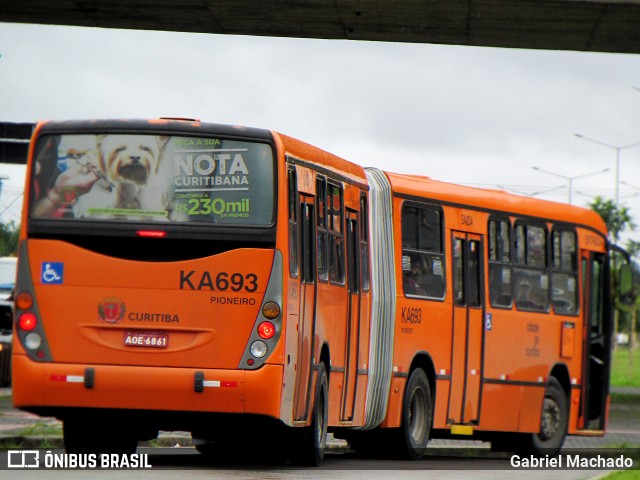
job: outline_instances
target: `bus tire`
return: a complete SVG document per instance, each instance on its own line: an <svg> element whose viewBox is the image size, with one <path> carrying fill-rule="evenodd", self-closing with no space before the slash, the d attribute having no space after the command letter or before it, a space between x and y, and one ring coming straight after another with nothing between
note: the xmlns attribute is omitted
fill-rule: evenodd
<svg viewBox="0 0 640 480"><path fill-rule="evenodd" d="M324 458L326 445L328 418L328 380L324 363L321 362L318 367L314 404L311 425L305 428L300 432L301 438L294 435L294 442L296 437L301 441L294 446L295 455L294 462L307 466L318 466Z"/></svg>
<svg viewBox="0 0 640 480"><path fill-rule="evenodd" d="M528 434L524 436L521 449L523 453L540 457L557 455L564 442L566 436L568 424L568 399L561 385L556 378L551 377L546 387L543 402L540 421L540 430L538 433Z"/></svg>
<svg viewBox="0 0 640 480"><path fill-rule="evenodd" d="M430 386L426 373L421 368L417 368L411 373L405 390L402 413L402 425L397 433L400 437L398 445L399 449L398 453L402 457L413 460L418 460L424 455L430 435L433 415L433 401Z"/></svg>

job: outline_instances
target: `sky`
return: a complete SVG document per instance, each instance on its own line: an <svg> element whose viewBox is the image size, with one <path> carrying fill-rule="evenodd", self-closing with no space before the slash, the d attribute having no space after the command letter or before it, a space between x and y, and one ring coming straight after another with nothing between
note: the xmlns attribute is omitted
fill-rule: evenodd
<svg viewBox="0 0 640 480"><path fill-rule="evenodd" d="M396 172L425 175L444 181L505 190L567 203L569 192L567 177L587 176L572 180L572 203L585 206L596 195L614 199L616 147L639 144L620 151L620 201L640 225L640 63L639 55L329 40L289 39L12 24L0 23L0 122L32 122L45 119L190 117L204 121L267 128L293 136L364 166L373 166ZM0 199L0 221L19 220L24 168L0 164L0 176L7 177ZM578 134L609 146L574 136ZM640 229L630 237L640 240Z"/></svg>

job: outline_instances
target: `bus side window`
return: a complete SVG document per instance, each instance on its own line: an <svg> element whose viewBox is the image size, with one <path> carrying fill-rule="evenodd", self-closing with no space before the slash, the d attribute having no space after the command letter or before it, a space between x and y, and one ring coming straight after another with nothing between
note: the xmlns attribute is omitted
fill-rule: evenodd
<svg viewBox="0 0 640 480"><path fill-rule="evenodd" d="M317 260L318 276L319 280L324 282L328 281L329 274L328 265L327 217L327 186L326 179L318 174L316 181L317 205L317 234L318 238L317 253Z"/></svg>
<svg viewBox="0 0 640 480"><path fill-rule="evenodd" d="M366 195L363 193L360 198L360 254L361 274L362 278L361 282L363 291L368 291L370 287L369 256L368 233L368 208Z"/></svg>
<svg viewBox="0 0 640 480"><path fill-rule="evenodd" d="M420 207L412 205L404 205L402 209L402 255L403 289L405 295L440 299L444 298L445 291L444 270L444 257L442 235L442 212L436 207Z"/></svg>
<svg viewBox="0 0 640 480"><path fill-rule="evenodd" d="M590 314L590 336L592 339L601 336L605 331L605 316L604 312L605 298L605 285L604 281L605 270L603 256L596 255L591 264L592 273L591 286L591 290L588 297L591 299L590 306L591 311Z"/></svg>
<svg viewBox="0 0 640 480"><path fill-rule="evenodd" d="M300 217L301 237L300 241L301 249L301 263L302 271L301 277L303 282L309 284L315 283L316 277L316 263L315 245L316 239L314 211L313 204L304 201L301 205Z"/></svg>
<svg viewBox="0 0 640 480"><path fill-rule="evenodd" d="M357 220L357 213L347 210L348 215L346 222L347 248L347 284L349 293L356 294L360 292L360 269L359 246L359 228Z"/></svg>
<svg viewBox="0 0 640 480"><path fill-rule="evenodd" d="M467 292L466 298L468 306L477 307L482 306L481 291L481 270L480 266L481 262L481 253L480 242L476 240L469 240L468 245L467 257L466 259L468 276L467 283Z"/></svg>
<svg viewBox="0 0 640 480"><path fill-rule="evenodd" d="M463 306L466 304L465 291L464 264L464 250L466 243L466 241L460 238L453 238L453 286L454 304L458 306Z"/></svg>
<svg viewBox="0 0 640 480"><path fill-rule="evenodd" d="M554 310L558 314L577 315L579 307L579 294L577 286L578 282L577 243L575 232L564 230L559 231L555 230L552 235L552 289L551 298Z"/></svg>
<svg viewBox="0 0 640 480"><path fill-rule="evenodd" d="M512 283L511 244L511 235L510 223L506 220L489 220L489 283L490 302L493 307L498 307L511 308L513 296Z"/></svg>
<svg viewBox="0 0 640 480"><path fill-rule="evenodd" d="M298 216L298 212L297 205L298 201L297 182L297 175L294 167L290 167L288 170L288 205L289 227L289 269L291 277L297 277L299 270L298 251L299 253Z"/></svg>
<svg viewBox="0 0 640 480"><path fill-rule="evenodd" d="M516 266L514 270L514 284L516 307L520 310L546 312L549 308L549 277L547 269L547 239L545 227L523 224L516 224Z"/></svg>
<svg viewBox="0 0 640 480"><path fill-rule="evenodd" d="M344 237L343 226L343 192L342 187L329 183L327 187L327 218L329 225L329 249L330 253L329 264L329 277L331 282L344 285L345 279Z"/></svg>

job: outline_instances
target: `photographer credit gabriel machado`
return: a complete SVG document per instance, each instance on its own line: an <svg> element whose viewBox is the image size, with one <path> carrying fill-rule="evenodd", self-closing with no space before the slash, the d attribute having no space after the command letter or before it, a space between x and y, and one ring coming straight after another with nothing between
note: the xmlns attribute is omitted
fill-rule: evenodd
<svg viewBox="0 0 640 480"><path fill-rule="evenodd" d="M521 469L626 469L631 468L635 465L632 457L621 454L614 456L600 455L591 455L568 454L564 455L552 456L547 455L541 458L530 456L511 455L510 462L511 467Z"/></svg>

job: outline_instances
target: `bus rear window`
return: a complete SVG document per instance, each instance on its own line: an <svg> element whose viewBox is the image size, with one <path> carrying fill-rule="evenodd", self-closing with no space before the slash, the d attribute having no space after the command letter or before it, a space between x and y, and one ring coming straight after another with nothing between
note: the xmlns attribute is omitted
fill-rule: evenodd
<svg viewBox="0 0 640 480"><path fill-rule="evenodd" d="M100 221L193 223L211 225L236 226L271 226L274 222L273 214L274 192L274 164L272 148L269 144L207 137L167 136L142 134L85 134L81 135L48 135L40 137L36 146L30 209L31 219L66 219Z"/></svg>

